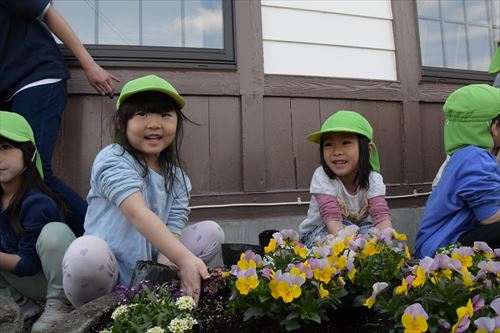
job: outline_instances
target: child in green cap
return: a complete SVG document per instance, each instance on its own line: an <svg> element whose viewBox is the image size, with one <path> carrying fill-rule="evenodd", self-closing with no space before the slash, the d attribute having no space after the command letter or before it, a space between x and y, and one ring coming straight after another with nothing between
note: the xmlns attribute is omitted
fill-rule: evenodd
<svg viewBox="0 0 500 333"><path fill-rule="evenodd" d="M445 114L444 141L446 152L450 159L444 168L442 176L427 202L425 211L416 240L416 257L433 256L438 248L459 242L463 245L471 246L476 241L485 241L493 248L500 248L500 197L500 170L495 157L500 147L500 89L484 84L473 84L461 88L452 93L445 102L443 109Z"/></svg>
<svg viewBox="0 0 500 333"><path fill-rule="evenodd" d="M306 219L300 224L301 242L308 246L312 246L317 238L329 234L336 234L346 226L354 225L360 228L359 232L366 232L375 226L381 231L392 226L389 209L385 197L385 185L381 176L377 149L373 141L373 131L368 121L358 113L351 111L338 111L326 120L319 131L309 135L308 140L320 144L320 154L321 166L316 169L312 178L310 189L311 199Z"/></svg>
<svg viewBox="0 0 500 333"><path fill-rule="evenodd" d="M42 315L33 325L33 332L46 332L51 325L63 319L64 315L73 310L63 291L62 284L62 259L66 249L75 237L67 225L57 221L63 221L62 202L44 183L41 159L36 147L32 130L26 120L16 113L0 111L0 296L11 298L21 306L23 320L27 320L39 314L42 308L34 301L45 301L45 309Z"/></svg>
<svg viewBox="0 0 500 333"><path fill-rule="evenodd" d="M220 245L224 240L224 233L217 223L209 220L185 226L188 219L191 184L187 176L180 167L180 144L185 116L181 110L186 103L170 83L153 74L130 81L124 85L117 103L117 111L114 118L116 143L105 147L95 159L91 174L91 188L87 198L89 206L85 220L85 235L75 240L70 246L63 259L64 287L67 296L76 307L111 291L117 283L129 286L137 260L154 260L178 269L182 287L187 295L191 296L197 301L200 294L201 279L209 276L204 262L209 262L220 250Z"/></svg>

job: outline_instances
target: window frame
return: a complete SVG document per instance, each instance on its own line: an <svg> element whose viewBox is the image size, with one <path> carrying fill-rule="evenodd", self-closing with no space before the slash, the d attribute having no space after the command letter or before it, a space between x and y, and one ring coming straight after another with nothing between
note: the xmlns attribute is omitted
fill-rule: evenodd
<svg viewBox="0 0 500 333"><path fill-rule="evenodd" d="M458 69L442 67L425 66L422 62L422 57L420 57L422 81L435 81L455 83L476 83L493 82L495 78L487 72L488 70L483 71L464 69ZM444 22L453 23L464 24L467 30L469 25L467 21L461 22L450 20L446 20L442 17L437 18L435 17L419 16L417 4L415 5L415 9L417 28L419 52L421 52L421 44L419 22L420 19L431 20L440 22L441 30ZM490 32L495 28L493 22L493 26L487 25ZM441 1L438 2L440 13L441 11ZM494 40L491 45L500 44L500 40L497 44ZM493 15L489 12L487 12L488 15ZM466 39L466 43L468 43L467 38Z"/></svg>
<svg viewBox="0 0 500 333"><path fill-rule="evenodd" d="M223 42L224 48L220 49L210 48L174 47L156 46L134 46L85 44L85 47L95 60L102 65L108 66L131 67L161 67L194 68L236 69L235 36L234 11L234 0L222 0L223 20ZM63 43L59 45L64 57L69 65L75 65L79 62L70 51Z"/></svg>

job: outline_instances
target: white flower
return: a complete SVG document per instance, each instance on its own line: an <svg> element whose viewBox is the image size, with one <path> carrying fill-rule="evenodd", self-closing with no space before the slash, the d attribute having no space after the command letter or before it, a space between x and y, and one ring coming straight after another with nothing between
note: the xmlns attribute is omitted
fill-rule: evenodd
<svg viewBox="0 0 500 333"><path fill-rule="evenodd" d="M98 332L100 333L111 333L112 331L108 329L104 329L100 331Z"/></svg>
<svg viewBox="0 0 500 333"><path fill-rule="evenodd" d="M156 326L154 327L153 327L147 330L146 333L163 333L165 332L164 329L161 328L157 326Z"/></svg>
<svg viewBox="0 0 500 333"><path fill-rule="evenodd" d="M127 312L129 307L128 305L120 305L114 310L111 316L112 319L115 320L120 316Z"/></svg>
<svg viewBox="0 0 500 333"><path fill-rule="evenodd" d="M186 314L184 318L189 329L192 329L193 326L199 323L198 322L198 321L189 314Z"/></svg>
<svg viewBox="0 0 500 333"><path fill-rule="evenodd" d="M179 318L177 317L172 320L168 326L168 329L173 333L182 333L191 329L188 324L187 320L183 318Z"/></svg>
<svg viewBox="0 0 500 333"><path fill-rule="evenodd" d="M176 305L178 309L183 310L191 310L195 308L195 301L189 296L180 296L176 301L175 305Z"/></svg>

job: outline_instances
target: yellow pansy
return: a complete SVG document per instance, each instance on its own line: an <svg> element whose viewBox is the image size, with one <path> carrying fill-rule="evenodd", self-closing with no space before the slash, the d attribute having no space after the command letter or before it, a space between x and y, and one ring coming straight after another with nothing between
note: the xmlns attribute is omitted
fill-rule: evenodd
<svg viewBox="0 0 500 333"><path fill-rule="evenodd" d="M365 306L369 308L371 308L375 303L375 299L376 301L375 297L373 297L369 296L371 297L367 298L363 304Z"/></svg>
<svg viewBox="0 0 500 333"><path fill-rule="evenodd" d="M338 258L335 264L336 268L340 270L345 269L347 265L347 257L344 255L343 255L339 257Z"/></svg>
<svg viewBox="0 0 500 333"><path fill-rule="evenodd" d="M272 238L269 242L268 246L266 246L264 247L264 251L266 254L269 253L274 252L276 249L276 239Z"/></svg>
<svg viewBox="0 0 500 333"><path fill-rule="evenodd" d="M242 259L238 261L237 265L242 271L246 270L250 268L256 268L256 262L253 260L246 260Z"/></svg>
<svg viewBox="0 0 500 333"><path fill-rule="evenodd" d="M314 278L327 284L330 282L332 275L336 274L336 269L332 267L328 266L326 266L322 269L318 269L320 268L314 270Z"/></svg>
<svg viewBox="0 0 500 333"><path fill-rule="evenodd" d="M393 229L392 232L394 238L401 241L406 241L407 239L407 238L406 234L402 233L401 234L397 232L397 231Z"/></svg>
<svg viewBox="0 0 500 333"><path fill-rule="evenodd" d="M405 278L402 279L402 284L394 289L397 295L403 294L404 292L404 295L408 295L408 284Z"/></svg>
<svg viewBox="0 0 500 333"><path fill-rule="evenodd" d="M307 255L307 248L303 246L295 246L294 249L294 253L303 259L305 259Z"/></svg>
<svg viewBox="0 0 500 333"><path fill-rule="evenodd" d="M348 272L348 277L351 282L354 282L354 280L357 270L353 268L352 270Z"/></svg>
<svg viewBox="0 0 500 333"><path fill-rule="evenodd" d="M404 333L415 333L426 332L428 329L428 325L426 319L422 316L417 316L415 319L412 314L408 313L404 313L402 317L402 323L405 329Z"/></svg>
<svg viewBox="0 0 500 333"><path fill-rule="evenodd" d="M361 252L361 258L363 259L375 254L379 253L379 249L377 247L377 242L376 238L373 238L373 239L366 243L366 245Z"/></svg>
<svg viewBox="0 0 500 333"><path fill-rule="evenodd" d="M289 303L293 301L294 298L296 298L300 297L302 291L300 287L295 284L291 285L288 282L284 281L280 281L277 286L277 291L278 293L282 298L285 303Z"/></svg>
<svg viewBox="0 0 500 333"><path fill-rule="evenodd" d="M467 267L471 267L472 265L472 257L467 255L463 256L461 254L457 253L454 253L451 258L454 259L459 260L462 264L463 266Z"/></svg>
<svg viewBox="0 0 500 333"><path fill-rule="evenodd" d="M333 254L336 256L341 255L339 254L343 252L342 251L346 248L346 246L343 241L339 241L332 243L331 246L333 250Z"/></svg>
<svg viewBox="0 0 500 333"><path fill-rule="evenodd" d="M241 277L237 279L236 283L236 287L240 293L240 294L245 295L247 295L250 290L253 289L257 288L259 281L255 276L251 276L247 278L245 277Z"/></svg>
<svg viewBox="0 0 500 333"><path fill-rule="evenodd" d="M417 270L416 276L412 284L413 287L419 287L424 285L426 281L426 274L424 270L420 265Z"/></svg>
<svg viewBox="0 0 500 333"><path fill-rule="evenodd" d="M323 284L320 284L320 296L321 298L325 298L329 296L329 291L323 288Z"/></svg>
<svg viewBox="0 0 500 333"><path fill-rule="evenodd" d="M306 279L306 275L303 271L302 273L299 268L296 267L292 267L294 268L290 269L290 274L291 274L302 277L305 281Z"/></svg>

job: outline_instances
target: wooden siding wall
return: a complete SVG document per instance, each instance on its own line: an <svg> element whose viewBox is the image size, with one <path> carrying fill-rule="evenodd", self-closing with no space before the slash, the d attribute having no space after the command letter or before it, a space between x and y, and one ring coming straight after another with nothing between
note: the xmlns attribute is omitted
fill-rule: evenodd
<svg viewBox="0 0 500 333"><path fill-rule="evenodd" d="M121 78L122 84L130 79L153 72L168 79L187 99L185 114L200 126L187 124L182 150L187 172L193 184L192 205L219 204L245 202L275 202L307 200L310 178L319 161L318 146L305 140L307 134L318 129L324 119L339 109L355 110L366 116L373 126L381 160L382 171L390 196L428 191L434 175L444 158L442 139L442 105L446 97L461 84L421 81L415 3L395 0L392 5L398 75L398 81L382 81L278 75L265 75L263 71L261 10L259 1L235 1L236 38L238 71L149 68L110 68L112 72ZM111 142L110 121L114 111L114 100L96 95L88 85L81 70L73 67L69 83L70 99L64 117L58 145L55 153L54 164L56 173L84 196L88 192L91 163L100 149ZM256 215L257 209L212 209L211 216L227 216ZM425 197L389 200L390 208L423 205ZM262 214L290 214L294 212L305 213L307 206L295 208L285 207L258 210Z"/></svg>

